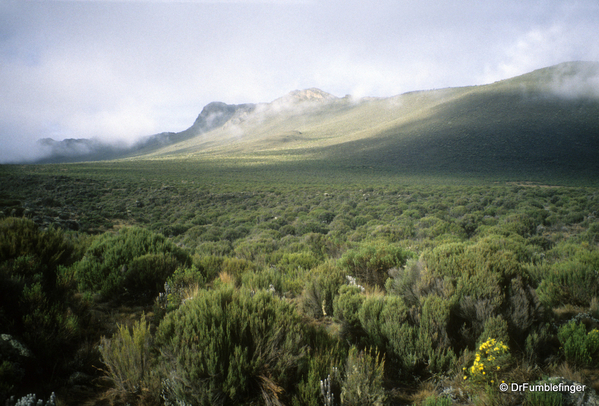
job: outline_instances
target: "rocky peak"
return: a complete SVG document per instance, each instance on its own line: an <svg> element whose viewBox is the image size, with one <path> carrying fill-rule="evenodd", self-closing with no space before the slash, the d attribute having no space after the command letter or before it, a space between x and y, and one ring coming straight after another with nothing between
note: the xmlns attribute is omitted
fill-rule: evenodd
<svg viewBox="0 0 599 406"><path fill-rule="evenodd" d="M337 97L333 95L316 88L310 88L308 89L300 90L296 90L292 91L286 95L273 101L274 104L283 103L287 103L312 102L331 101L337 99Z"/></svg>

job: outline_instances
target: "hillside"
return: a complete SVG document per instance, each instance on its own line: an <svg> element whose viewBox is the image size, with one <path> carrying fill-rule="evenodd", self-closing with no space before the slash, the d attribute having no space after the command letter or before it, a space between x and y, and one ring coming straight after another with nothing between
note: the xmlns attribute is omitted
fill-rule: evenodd
<svg viewBox="0 0 599 406"><path fill-rule="evenodd" d="M129 156L135 159L174 158L261 163L306 162L340 168L358 168L365 167L400 173L455 173L481 176L501 174L506 177L531 177L537 179L559 176L592 178L599 174L599 62L570 62L542 69L517 77L487 85L406 93L395 97L354 99L349 96L339 98L317 89L295 91L270 103L238 105L215 103L206 106L192 127L180 133L164 133L149 138L131 150L122 152L119 157Z"/></svg>

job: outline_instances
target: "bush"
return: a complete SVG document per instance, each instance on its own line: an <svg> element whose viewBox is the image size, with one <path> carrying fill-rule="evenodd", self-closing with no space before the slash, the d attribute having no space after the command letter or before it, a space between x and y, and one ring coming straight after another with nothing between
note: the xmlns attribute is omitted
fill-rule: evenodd
<svg viewBox="0 0 599 406"><path fill-rule="evenodd" d="M403 266L412 254L397 246L385 244L369 245L363 245L358 248L347 251L340 260L340 264L342 268L346 269L349 274L357 278L362 282L372 285L377 285L383 287L388 277L388 272L391 268Z"/></svg>
<svg viewBox="0 0 599 406"><path fill-rule="evenodd" d="M593 263L587 263L580 259L576 258L567 261L554 264L539 285L537 292L540 299L545 306L550 307L569 304L579 306L588 307L593 297L599 296L599 282L597 265Z"/></svg>
<svg viewBox="0 0 599 406"><path fill-rule="evenodd" d="M433 396L426 398L422 406L451 406L453 403L451 399L446 397L442 397Z"/></svg>
<svg viewBox="0 0 599 406"><path fill-rule="evenodd" d="M431 294L423 300L418 331L417 349L420 356L425 359L429 372L437 373L445 371L450 368L456 360L455 354L451 348L450 339L448 333L450 318L451 305L450 301Z"/></svg>
<svg viewBox="0 0 599 406"><path fill-rule="evenodd" d="M138 228L123 228L116 234L105 233L93 242L87 250L83 259L76 266L76 274L80 290L95 293L99 293L105 298L126 292L126 282L128 278L134 280L153 271L146 267L152 264L161 263L162 268L159 275L154 276L150 283L152 287L151 291L144 290L147 286L143 287L134 293L142 293L151 294L155 285L162 286L170 271L176 269L175 264L179 266L188 266L191 261L189 255L169 241L162 235ZM155 255L141 259L137 259L147 255Z"/></svg>
<svg viewBox="0 0 599 406"><path fill-rule="evenodd" d="M562 393L558 392L539 392L527 391L525 397L523 406L562 406L564 401Z"/></svg>
<svg viewBox="0 0 599 406"><path fill-rule="evenodd" d="M562 346L567 361L583 366L595 366L599 360L599 329L594 329L587 333L587 327L582 323L578 324L573 320L561 327L558 332L558 337Z"/></svg>
<svg viewBox="0 0 599 406"><path fill-rule="evenodd" d="M203 405L238 404L260 398L266 403L277 403L290 386L297 372L298 364L305 356L304 349L303 329L300 317L292 305L264 290L254 293L245 289L237 290L230 285L221 285L217 289L199 292L198 296L166 315L158 327L157 342L167 362L172 365L174 388L172 396L177 400Z"/></svg>
<svg viewBox="0 0 599 406"><path fill-rule="evenodd" d="M335 318L339 320L344 326L344 333L355 337L361 335L361 325L359 317L359 312L365 299L365 296L361 294L362 292L358 286L344 285L339 290L339 294L335 299L333 304L334 314Z"/></svg>
<svg viewBox="0 0 599 406"><path fill-rule="evenodd" d="M341 269L336 266L333 261L329 261L320 265L311 272L312 276L305 285L300 304L302 311L306 314L317 319L327 316L332 316L334 312L333 304L340 288L345 282L345 278Z"/></svg>
<svg viewBox="0 0 599 406"><path fill-rule="evenodd" d="M99 348L102 360L106 367L106 373L113 383L118 394L127 399L145 400L144 405L152 398L158 403L160 378L153 371L151 354L152 338L150 332L150 326L146 321L144 315L141 320L135 323L131 329L123 325L119 325L116 333L109 339L102 337Z"/></svg>
<svg viewBox="0 0 599 406"><path fill-rule="evenodd" d="M123 282L123 286L129 294L136 296L140 295L149 298L154 298L161 290L166 279L173 274L180 265L176 258L169 254L160 253L158 254L148 254L135 258L130 263Z"/></svg>
<svg viewBox="0 0 599 406"><path fill-rule="evenodd" d="M509 348L502 342L490 337L479 346L475 356L475 359L471 367L467 369L466 375L464 375L464 380L468 379L477 384L481 383L488 384L494 384L498 382L498 377L503 372L502 369L507 363L509 359Z"/></svg>
<svg viewBox="0 0 599 406"><path fill-rule="evenodd" d="M29 382L42 382L42 376L47 375L43 381L47 384L51 383L47 376L58 377L66 371L69 360L64 357L65 352L74 351L80 331L80 319L82 308L73 296L74 290L69 278L68 268L76 259L77 243L61 231L51 227L44 231L39 229L32 221L24 219L8 218L0 220L0 328L2 333L15 338L31 351L36 363L24 363L15 359L0 348L0 376L8 377L0 386L0 403L6 391L17 390L23 385ZM3 386L4 382L11 382L10 387Z"/></svg>
<svg viewBox="0 0 599 406"><path fill-rule="evenodd" d="M368 351L359 351L353 346L349 352L341 385L341 396L340 394L341 405L356 406L382 406L387 398L383 387L384 365L385 364L384 357L377 351L372 350Z"/></svg>

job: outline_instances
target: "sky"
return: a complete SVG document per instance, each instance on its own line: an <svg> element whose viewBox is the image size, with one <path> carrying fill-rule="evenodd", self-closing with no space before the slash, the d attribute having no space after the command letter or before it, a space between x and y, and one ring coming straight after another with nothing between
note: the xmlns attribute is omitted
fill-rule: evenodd
<svg viewBox="0 0 599 406"><path fill-rule="evenodd" d="M38 139L90 138L127 145L144 136L166 131L181 131L191 126L204 105L216 100L231 104L269 102L293 90L315 87L338 96L392 96L410 91L491 83L566 61L599 61L599 3L595 0L384 0L370 1L338 0L21 0L0 0L0 163L12 163L40 157Z"/></svg>

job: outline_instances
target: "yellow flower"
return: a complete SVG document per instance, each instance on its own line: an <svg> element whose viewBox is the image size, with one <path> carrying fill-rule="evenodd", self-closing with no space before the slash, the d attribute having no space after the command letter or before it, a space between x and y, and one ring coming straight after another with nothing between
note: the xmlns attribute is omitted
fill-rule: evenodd
<svg viewBox="0 0 599 406"><path fill-rule="evenodd" d="M500 366L497 366L497 370L501 369L500 368Z"/></svg>
<svg viewBox="0 0 599 406"><path fill-rule="evenodd" d="M466 380L467 378L467 376L464 376L463 379Z"/></svg>

